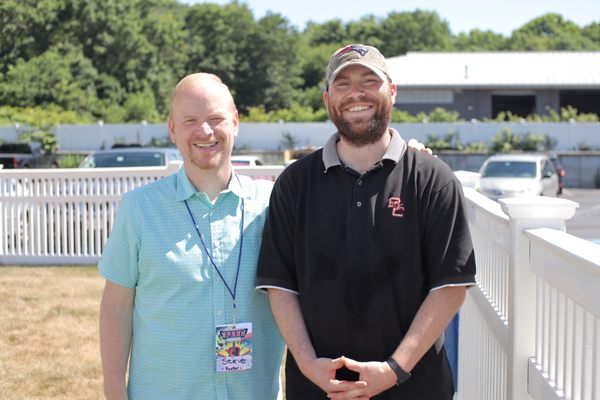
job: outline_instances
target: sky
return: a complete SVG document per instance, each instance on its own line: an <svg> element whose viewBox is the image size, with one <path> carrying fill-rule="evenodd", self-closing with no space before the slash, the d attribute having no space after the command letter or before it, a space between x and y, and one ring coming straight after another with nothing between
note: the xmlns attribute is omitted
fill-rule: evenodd
<svg viewBox="0 0 600 400"><path fill-rule="evenodd" d="M267 11L281 14L301 31L309 20L319 23L338 18L345 22L352 21L369 14L384 18L391 12L411 12L417 9L437 12L440 18L447 21L452 33L468 32L473 29L488 30L507 36L531 20L547 13L556 13L582 27L594 22L600 22L600 0L497 0L493 1L479 0L424 0L418 1L390 0L246 0L239 0L240 3L247 4L257 19L265 15ZM230 0L178 0L185 4L206 3L227 4Z"/></svg>

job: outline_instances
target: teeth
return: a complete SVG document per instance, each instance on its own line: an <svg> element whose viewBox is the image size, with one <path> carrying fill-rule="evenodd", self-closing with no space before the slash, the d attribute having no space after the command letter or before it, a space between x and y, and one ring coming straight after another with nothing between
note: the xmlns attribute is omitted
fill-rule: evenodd
<svg viewBox="0 0 600 400"><path fill-rule="evenodd" d="M349 108L349 111L353 112L358 111L363 111L368 109L370 107L366 106L354 106Z"/></svg>
<svg viewBox="0 0 600 400"><path fill-rule="evenodd" d="M195 144L196 147L204 148L208 148L212 147L217 144L215 143L210 143L206 144Z"/></svg>

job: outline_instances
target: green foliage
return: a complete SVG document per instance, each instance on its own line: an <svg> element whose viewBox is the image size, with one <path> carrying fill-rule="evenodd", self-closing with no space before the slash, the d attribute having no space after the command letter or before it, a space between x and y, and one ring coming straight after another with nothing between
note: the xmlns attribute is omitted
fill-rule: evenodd
<svg viewBox="0 0 600 400"><path fill-rule="evenodd" d="M434 134L428 135L425 142L425 146L431 148L434 153L444 150L462 150L463 147L456 132L450 131L442 138Z"/></svg>
<svg viewBox="0 0 600 400"><path fill-rule="evenodd" d="M551 109L547 115L530 115L525 118L511 113L510 111L506 112L500 112L494 119L483 119L487 122L598 122L600 119L598 115L593 113L579 113L577 109L571 106L560 108L560 112Z"/></svg>
<svg viewBox="0 0 600 400"><path fill-rule="evenodd" d="M61 168L78 168L81 163L86 156L87 155L81 154L69 154L65 155L61 155L58 159L58 167Z"/></svg>
<svg viewBox="0 0 600 400"><path fill-rule="evenodd" d="M391 122L400 123L413 123L422 122L422 119L417 118L419 117L414 116L409 113L405 111L394 108L392 112Z"/></svg>
<svg viewBox="0 0 600 400"><path fill-rule="evenodd" d="M71 110L81 113L91 113L96 106L96 95L95 80L98 76L97 72L90 61L84 57L81 50L73 46L66 45L54 47L45 52L26 61L19 59L16 64L9 67L4 81L0 83L0 103L21 107L29 107L54 105L66 110Z"/></svg>
<svg viewBox="0 0 600 400"><path fill-rule="evenodd" d="M435 152L439 152L445 150L454 150L472 153L502 153L514 151L539 152L552 150L556 145L557 141L545 134L535 134L527 133L523 135L514 134L510 129L506 128L493 137L491 145L489 146L482 142L462 143L458 134L454 131L450 131L443 137L434 134L428 135L424 144Z"/></svg>
<svg viewBox="0 0 600 400"><path fill-rule="evenodd" d="M326 110L322 108L315 111L310 107L304 106L294 103L289 109L283 108L272 111L266 111L263 106L253 107L249 108L246 114L241 114L240 119L243 122L315 122L327 120L328 115Z"/></svg>
<svg viewBox="0 0 600 400"><path fill-rule="evenodd" d="M523 135L514 134L509 128L505 128L492 138L492 143L491 148L492 152L497 152L501 153L515 151L548 151L553 149L556 145L557 141L546 134L535 134L527 133Z"/></svg>
<svg viewBox="0 0 600 400"><path fill-rule="evenodd" d="M130 121L163 121L167 115L172 87L186 74L199 71L215 73L230 87L240 111L253 120L315 121L327 119L321 96L326 65L332 52L346 43L364 43L376 46L388 57L404 54L409 51L600 50L600 23L596 22L582 28L556 14L547 14L531 21L507 37L488 31L477 30L452 36L447 22L434 12L419 10L408 12L392 12L385 16L366 15L355 21L345 22L338 18L320 23L310 22L301 30L291 25L286 17L271 12L257 20L247 4L235 0L227 4L202 3L190 6L174 0L2 0L0 4L0 107L40 110L58 109L57 114L38 117L40 121L57 119L64 123L86 122L100 119L112 123ZM450 122L459 118L450 111L440 111L414 117L394 110L393 122L439 121ZM548 117L530 116L527 120L598 121L596 114L568 116L562 110ZM18 123L22 117L2 115L0 109L0 123ZM501 120L517 120L517 116L503 115Z"/></svg>
<svg viewBox="0 0 600 400"><path fill-rule="evenodd" d="M381 51L386 57L395 56L407 53L409 51L446 51L453 50L453 39L447 22L443 20L434 12L417 10L413 12L390 13L387 18L381 21Z"/></svg>
<svg viewBox="0 0 600 400"><path fill-rule="evenodd" d="M422 112L417 114L417 118L420 120L430 122L457 122L461 121L459 112L453 111L449 111L444 109L440 107L437 107L428 114Z"/></svg>
<svg viewBox="0 0 600 400"><path fill-rule="evenodd" d="M476 29L471 31L467 34L465 33L461 33L455 38L454 45L456 51L502 51L507 49L507 38L501 35L488 30L489 31L483 31Z"/></svg>
<svg viewBox="0 0 600 400"><path fill-rule="evenodd" d="M595 50L599 48L600 44L591 40L584 33L575 23L564 19L561 15L557 14L549 13L533 20L514 32L509 40L508 44L509 50L528 51L574 50Z"/></svg>
<svg viewBox="0 0 600 400"><path fill-rule="evenodd" d="M129 94L123 106L125 114L125 121L130 122L138 122L142 121L157 122L161 120L156 111L155 101L153 93L147 89L146 90Z"/></svg>
<svg viewBox="0 0 600 400"><path fill-rule="evenodd" d="M49 153L54 153L58 150L59 146L58 141L55 135L48 131L39 129L21 133L18 136L18 142L26 143L39 142L44 152Z"/></svg>
<svg viewBox="0 0 600 400"><path fill-rule="evenodd" d="M482 142L470 142L465 145L462 149L463 152L470 153L485 153L489 152L489 146L486 144Z"/></svg>
<svg viewBox="0 0 600 400"><path fill-rule="evenodd" d="M14 125L16 124L30 126L54 126L60 124L82 124L94 122L93 118L88 115L77 114L75 111L65 111L55 105L51 105L45 108L39 107L20 107L0 106L0 126L5 125Z"/></svg>
<svg viewBox="0 0 600 400"><path fill-rule="evenodd" d="M172 147L174 146L170 139L169 135L159 138L152 137L149 142L147 146L154 147Z"/></svg>

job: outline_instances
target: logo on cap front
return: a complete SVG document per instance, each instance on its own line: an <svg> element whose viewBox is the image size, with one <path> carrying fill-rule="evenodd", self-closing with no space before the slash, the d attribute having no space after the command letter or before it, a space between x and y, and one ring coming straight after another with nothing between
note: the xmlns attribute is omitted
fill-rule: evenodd
<svg viewBox="0 0 600 400"><path fill-rule="evenodd" d="M369 50L366 48L362 46L354 45L349 45L339 50L335 55L335 57L337 57L350 52L353 51L358 53L363 57L367 54Z"/></svg>

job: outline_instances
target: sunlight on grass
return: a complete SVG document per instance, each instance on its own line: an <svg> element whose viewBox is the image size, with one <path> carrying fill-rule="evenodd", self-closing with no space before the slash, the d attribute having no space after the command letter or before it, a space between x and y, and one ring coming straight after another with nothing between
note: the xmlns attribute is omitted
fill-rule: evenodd
<svg viewBox="0 0 600 400"><path fill-rule="evenodd" d="M102 399L102 383L98 339L98 309L104 281L98 274L95 266L79 267L14 267L0 266L0 366L0 399L61 399L65 400L86 399Z"/></svg>

